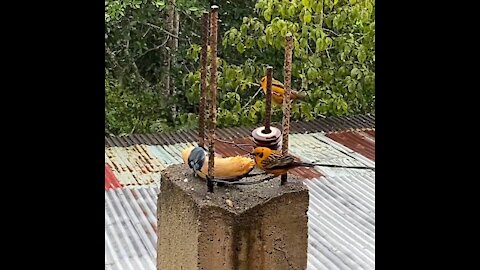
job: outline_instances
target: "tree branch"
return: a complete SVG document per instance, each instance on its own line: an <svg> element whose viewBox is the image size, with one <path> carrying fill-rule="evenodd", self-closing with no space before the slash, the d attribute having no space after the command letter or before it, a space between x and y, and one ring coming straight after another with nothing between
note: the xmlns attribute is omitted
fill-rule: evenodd
<svg viewBox="0 0 480 270"><path fill-rule="evenodd" d="M149 26L160 30L172 37L176 39L182 40L186 40L184 39L179 37L158 26L147 22L148 23L144 23L144 24Z"/></svg>
<svg viewBox="0 0 480 270"><path fill-rule="evenodd" d="M340 35L332 30L326 28L322 28L323 30L333 34L338 37Z"/></svg>
<svg viewBox="0 0 480 270"><path fill-rule="evenodd" d="M135 62L135 61L131 56L129 51L130 31L129 33L129 39L127 39L126 44L125 52L131 63L133 67L135 75L137 78L138 79L148 87L150 86L148 81L140 74L138 67Z"/></svg>
<svg viewBox="0 0 480 270"><path fill-rule="evenodd" d="M149 49L145 51L136 58L137 61L139 59L148 53L152 51L156 50L162 47L167 43L170 38L170 36L167 36L166 40L161 44L155 47Z"/></svg>

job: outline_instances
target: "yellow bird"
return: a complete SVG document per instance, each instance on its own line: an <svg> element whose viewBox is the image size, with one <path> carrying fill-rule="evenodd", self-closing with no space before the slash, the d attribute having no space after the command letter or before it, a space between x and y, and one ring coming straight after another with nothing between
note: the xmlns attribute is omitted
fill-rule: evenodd
<svg viewBox="0 0 480 270"><path fill-rule="evenodd" d="M235 180L246 175L254 169L255 163L252 158L242 156L226 157L219 157L215 156L214 169L214 178L224 180ZM195 174L206 180L208 172L208 157L207 153L203 148L191 146L186 148L182 152L182 157L184 162L193 170Z"/></svg>
<svg viewBox="0 0 480 270"><path fill-rule="evenodd" d="M252 154L255 158L255 164L262 170L275 176L282 175L288 172L289 170L300 167L313 167L317 166L330 167L342 168L359 169L369 169L374 170L374 167L360 166L349 166L329 164L321 164L304 162L297 158L291 155L282 155L280 151L272 150L266 147L258 147L253 150Z"/></svg>
<svg viewBox="0 0 480 270"><path fill-rule="evenodd" d="M277 80L273 78L272 79L272 101L278 105L282 105L283 103L283 99L285 91L284 86L284 84ZM306 97L304 95L294 90L291 90L290 99L291 101L298 100L302 100ZM265 95L267 91L267 78L265 75L261 80L261 87L264 93Z"/></svg>

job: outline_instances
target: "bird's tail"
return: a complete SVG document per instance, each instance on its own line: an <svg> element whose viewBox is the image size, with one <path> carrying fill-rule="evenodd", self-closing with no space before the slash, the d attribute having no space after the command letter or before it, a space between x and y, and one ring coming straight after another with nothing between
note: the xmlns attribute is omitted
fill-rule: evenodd
<svg viewBox="0 0 480 270"><path fill-rule="evenodd" d="M375 171L375 167L363 166L351 166L343 165L329 164L311 163L304 162L296 164L298 165L306 167L313 167L317 166L324 167L342 168L355 169L369 169Z"/></svg>
<svg viewBox="0 0 480 270"><path fill-rule="evenodd" d="M314 167L317 166L317 165L313 163L301 162L296 162L295 164L294 162L294 166L310 167Z"/></svg>

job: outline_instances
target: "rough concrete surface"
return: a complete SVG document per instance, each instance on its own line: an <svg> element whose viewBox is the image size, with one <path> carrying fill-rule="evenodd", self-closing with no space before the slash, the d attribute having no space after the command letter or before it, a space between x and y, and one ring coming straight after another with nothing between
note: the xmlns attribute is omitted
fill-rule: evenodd
<svg viewBox="0 0 480 270"><path fill-rule="evenodd" d="M251 269L306 269L307 259L307 245L308 229L307 225L308 191L301 181L293 175L289 175L289 181L285 186L280 186L280 177L256 185L215 187L213 193L208 193L205 181L194 177L191 170L184 164L170 166L162 172L160 195L158 201L158 244L157 269L203 269L207 270L236 269L242 270ZM251 182L266 176L262 175L249 178Z"/></svg>

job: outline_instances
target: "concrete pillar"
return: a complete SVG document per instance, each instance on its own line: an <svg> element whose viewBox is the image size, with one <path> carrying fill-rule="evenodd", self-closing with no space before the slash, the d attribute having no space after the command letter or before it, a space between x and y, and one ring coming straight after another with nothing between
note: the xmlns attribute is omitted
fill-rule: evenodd
<svg viewBox="0 0 480 270"><path fill-rule="evenodd" d="M208 193L206 183L202 180L193 177L190 170L183 164L170 166L162 172L161 189L158 201L158 240L157 269L165 270L192 269L217 270L226 269L230 270L273 269L277 270L288 269L306 269L307 261L307 244L308 230L307 226L308 190L294 175L289 175L289 183L280 187L280 177L265 183L247 186L215 187L214 193ZM248 180L260 179L256 177Z"/></svg>

